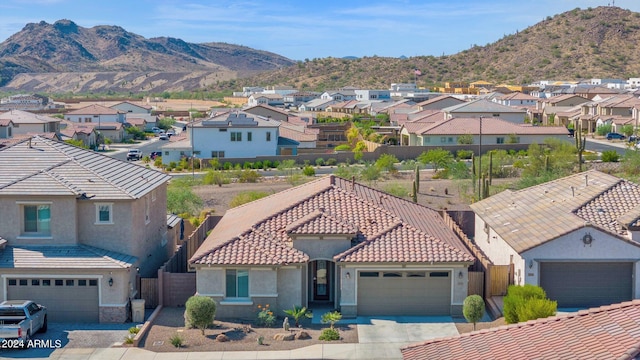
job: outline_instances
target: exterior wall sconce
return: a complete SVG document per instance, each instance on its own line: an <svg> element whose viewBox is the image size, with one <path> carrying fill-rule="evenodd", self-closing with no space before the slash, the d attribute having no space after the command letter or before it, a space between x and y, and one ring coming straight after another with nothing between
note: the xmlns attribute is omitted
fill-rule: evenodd
<svg viewBox="0 0 640 360"><path fill-rule="evenodd" d="M586 247L586 245L592 246L591 245L594 239L590 233L586 233L582 238L583 243Z"/></svg>
<svg viewBox="0 0 640 360"><path fill-rule="evenodd" d="M458 276L459 279L462 279L463 277L463 272L461 271L459 271Z"/></svg>
<svg viewBox="0 0 640 360"><path fill-rule="evenodd" d="M533 266L533 260L529 260L528 266L530 270Z"/></svg>
<svg viewBox="0 0 640 360"><path fill-rule="evenodd" d="M112 287L114 282L113 278L110 278L108 282L109 286Z"/></svg>
<svg viewBox="0 0 640 360"><path fill-rule="evenodd" d="M346 280L347 279L350 279L351 276L349 272L348 271L345 275Z"/></svg>

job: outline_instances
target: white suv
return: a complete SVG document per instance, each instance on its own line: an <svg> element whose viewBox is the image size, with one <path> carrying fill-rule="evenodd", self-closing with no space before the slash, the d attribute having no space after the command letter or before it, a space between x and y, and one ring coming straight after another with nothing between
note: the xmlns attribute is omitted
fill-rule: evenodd
<svg viewBox="0 0 640 360"><path fill-rule="evenodd" d="M127 154L127 161L132 160L139 160L142 158L142 154L140 150L138 149L130 149Z"/></svg>

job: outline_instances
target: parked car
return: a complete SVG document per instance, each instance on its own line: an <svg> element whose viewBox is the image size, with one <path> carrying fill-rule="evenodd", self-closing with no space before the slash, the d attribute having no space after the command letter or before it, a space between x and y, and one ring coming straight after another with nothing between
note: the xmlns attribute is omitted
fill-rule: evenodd
<svg viewBox="0 0 640 360"><path fill-rule="evenodd" d="M153 133L157 133L163 130L158 127L153 127L152 130Z"/></svg>
<svg viewBox="0 0 640 360"><path fill-rule="evenodd" d="M30 338L37 332L46 332L47 328L47 308L32 301L26 300L10 300L0 303L0 339L2 339L2 344L3 348L26 348Z"/></svg>
<svg viewBox="0 0 640 360"><path fill-rule="evenodd" d="M169 137L170 136L176 135L176 133L174 129L170 129L166 131L166 133Z"/></svg>
<svg viewBox="0 0 640 360"><path fill-rule="evenodd" d="M159 140L169 140L169 136L167 134L163 133L159 135Z"/></svg>
<svg viewBox="0 0 640 360"><path fill-rule="evenodd" d="M153 151L155 152L151 152L150 157L153 160L157 159L156 158L161 156L163 154L159 151Z"/></svg>
<svg viewBox="0 0 640 360"><path fill-rule="evenodd" d="M127 154L127 161L134 160L140 160L142 157L142 152L138 149L130 149Z"/></svg>
<svg viewBox="0 0 640 360"><path fill-rule="evenodd" d="M625 138L625 136L621 134L611 132L613 133L609 133L606 135L606 139L609 140L617 139L618 140L624 140Z"/></svg>
<svg viewBox="0 0 640 360"><path fill-rule="evenodd" d="M640 137L638 136L632 135L628 137L628 141L631 142L638 142L640 139Z"/></svg>

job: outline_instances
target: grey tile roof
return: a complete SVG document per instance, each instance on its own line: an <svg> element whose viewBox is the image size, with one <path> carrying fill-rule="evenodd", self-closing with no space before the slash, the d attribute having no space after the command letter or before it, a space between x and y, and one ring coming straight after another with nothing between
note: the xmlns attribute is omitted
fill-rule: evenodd
<svg viewBox="0 0 640 360"><path fill-rule="evenodd" d="M609 233L618 234L619 225L610 223L624 219L628 224L640 218L637 207L640 196L640 186L595 170L591 170L517 191L507 190L471 205L472 210L481 218L515 250L521 253L565 234L586 226L592 226Z"/></svg>
<svg viewBox="0 0 640 360"><path fill-rule="evenodd" d="M0 195L43 195L47 196L66 195L82 195L93 196L95 200L112 199L137 199L170 180L170 176L158 171L147 168L57 141L35 136L0 150Z"/></svg>
<svg viewBox="0 0 640 360"><path fill-rule="evenodd" d="M116 269L129 268L137 261L136 257L85 245L77 245L75 246L29 246L19 247L9 246L0 252L0 268L33 269L55 269L59 268L72 269Z"/></svg>
<svg viewBox="0 0 640 360"><path fill-rule="evenodd" d="M525 113L525 111L514 107L507 106L483 99L480 99L460 104L448 107L443 109L444 112L449 113L477 113L481 112L504 113Z"/></svg>

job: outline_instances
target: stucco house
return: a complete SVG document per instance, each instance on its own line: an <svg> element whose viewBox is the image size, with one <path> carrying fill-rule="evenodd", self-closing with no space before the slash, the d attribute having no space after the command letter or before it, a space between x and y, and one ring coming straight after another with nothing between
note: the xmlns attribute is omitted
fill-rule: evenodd
<svg viewBox="0 0 640 360"><path fill-rule="evenodd" d="M96 104L94 104L75 110L67 112L65 115L65 119L73 122L82 123L104 123L113 122L124 123L126 111L124 111Z"/></svg>
<svg viewBox="0 0 640 360"><path fill-rule="evenodd" d="M444 108L442 110L445 114L445 118L462 117L466 117L466 118L483 116L484 118L495 117L514 123L519 124L524 123L526 112L525 110L492 102L484 99L479 99Z"/></svg>
<svg viewBox="0 0 640 360"><path fill-rule="evenodd" d="M130 114L151 114L152 107L147 105L139 105L128 101L124 101L110 106L112 108Z"/></svg>
<svg viewBox="0 0 640 360"><path fill-rule="evenodd" d="M507 190L471 205L475 215L475 244L497 265L513 264L514 283L540 285L546 292L548 297L557 301L559 308L583 308L611 304L640 298L640 185L600 172L592 170L517 191Z"/></svg>
<svg viewBox="0 0 640 360"><path fill-rule="evenodd" d="M467 269L475 259L436 211L357 183L331 175L229 210L189 261L196 270L197 294L212 297L218 304L217 317L255 318L257 304L268 304L278 314L294 305L338 309L346 318L361 315L442 315L461 314L463 300L467 295Z"/></svg>
<svg viewBox="0 0 640 360"><path fill-rule="evenodd" d="M166 186L170 177L160 172L36 135L0 149L0 264L0 300L29 299L47 305L49 321L78 322L125 322L128 316L130 300L136 296L136 276L148 277L153 275L175 250L175 239L168 237L166 205Z"/></svg>
<svg viewBox="0 0 640 360"><path fill-rule="evenodd" d="M640 333L638 329L640 325L640 300L628 302L515 324L462 334L457 336L428 340L424 342L403 347L401 351L403 360L490 359L494 360L529 359L561 360L570 359L621 359L632 360L640 358Z"/></svg>
<svg viewBox="0 0 640 360"><path fill-rule="evenodd" d="M45 115L35 114L30 112L19 110L12 110L0 114L0 122L7 123L10 119L11 125L6 127L12 130L7 130L7 134L12 134L9 137L17 135L51 133L58 133L60 129L60 119Z"/></svg>

